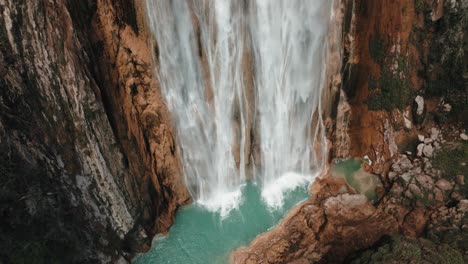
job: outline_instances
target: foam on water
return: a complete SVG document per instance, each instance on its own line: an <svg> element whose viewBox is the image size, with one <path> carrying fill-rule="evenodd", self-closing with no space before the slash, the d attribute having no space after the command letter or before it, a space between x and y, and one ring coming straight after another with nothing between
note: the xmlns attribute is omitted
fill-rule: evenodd
<svg viewBox="0 0 468 264"><path fill-rule="evenodd" d="M146 0L146 7L150 28L154 36L157 49L157 75L160 81L161 92L167 103L176 131L186 184L195 202L225 217L242 202L241 187L245 184L248 170L257 170L252 174L262 190L262 197L269 207L276 208L283 206L284 193L311 182L316 171L320 170L325 159L325 138L323 121L321 115L321 101L326 54L328 25L333 0L254 0L250 1L206 0ZM252 73L253 84L252 91L247 89L246 81ZM320 146L321 152L314 151L314 146ZM249 152L259 152L257 157Z"/></svg>
<svg viewBox="0 0 468 264"><path fill-rule="evenodd" d="M235 210L231 210L228 218L222 218L219 213L210 211L205 207L195 203L179 210L168 236L159 235L153 241L152 247L148 252L137 257L131 262L137 264L223 264L228 262L230 252L238 247L246 245L260 233L264 232L275 226L288 210L308 197L307 187L303 186L289 192L284 196L283 207L278 210L269 210L262 199L260 187L248 181L242 188L242 194L243 200Z"/></svg>
<svg viewBox="0 0 468 264"><path fill-rule="evenodd" d="M230 192L217 192L205 200L200 199L195 202L204 207L208 210L212 212L219 212L221 219L225 219L229 214L232 210L236 209L241 205L242 201L242 190L240 187L238 190Z"/></svg>
<svg viewBox="0 0 468 264"><path fill-rule="evenodd" d="M270 209L274 210L278 210L282 208L284 203L284 197L290 192L300 187L306 186L314 179L314 175L305 175L292 172L289 172L284 174L280 177L269 183L263 186L261 196L263 200Z"/></svg>

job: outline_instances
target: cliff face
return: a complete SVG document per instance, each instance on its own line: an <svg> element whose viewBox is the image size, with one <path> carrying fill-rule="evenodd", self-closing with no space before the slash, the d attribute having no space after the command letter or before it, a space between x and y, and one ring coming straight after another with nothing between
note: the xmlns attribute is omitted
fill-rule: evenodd
<svg viewBox="0 0 468 264"><path fill-rule="evenodd" d="M388 1L362 1L348 1L348 19L345 23L344 31L343 90L347 97L349 121L348 126L348 138L341 146L337 143L334 153L335 157L363 157L367 155L372 162L373 171L380 174L387 170L386 164L400 152L412 151L418 134L431 125L440 127L448 123L467 126L466 111L467 96L466 57L467 44L466 35L466 15L467 1L440 1L410 0ZM350 148L343 155L340 148ZM445 104L451 109L447 111L443 110Z"/></svg>
<svg viewBox="0 0 468 264"><path fill-rule="evenodd" d="M158 84L153 77L150 46L146 42L144 21L138 20L141 3L129 1L68 1L64 0L44 1L26 1L0 0L0 214L0 261L7 263L76 263L111 262L145 247L155 232L164 232L171 225L175 209L190 198L182 183L176 147L166 108L159 95Z"/></svg>
<svg viewBox="0 0 468 264"><path fill-rule="evenodd" d="M236 250L231 256L232 263L372 263L376 261L423 261L430 257L434 263L465 263L468 258L466 222L468 218L467 181L468 138L466 134L468 93L467 66L467 27L468 1L382 0L344 0L342 86L333 121L329 119L328 134L331 145L330 160L357 157L365 160L365 170L379 177L383 184L382 190L378 190L378 201L372 203L368 201L347 183L336 180L327 175L314 183L311 190L313 197L293 210L278 227L258 237L249 246Z"/></svg>

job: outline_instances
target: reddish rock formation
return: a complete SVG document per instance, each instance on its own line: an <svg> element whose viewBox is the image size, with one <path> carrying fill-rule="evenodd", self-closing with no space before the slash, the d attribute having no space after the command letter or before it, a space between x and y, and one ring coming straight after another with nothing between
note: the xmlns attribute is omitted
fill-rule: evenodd
<svg viewBox="0 0 468 264"><path fill-rule="evenodd" d="M181 165L178 159L178 153L171 125L169 112L160 94L158 80L154 76L153 53L150 46L145 20L137 22L137 18L145 17L143 3L139 0L133 8L131 1L123 1L115 5L110 1L103 0L97 2L97 8L92 30L93 36L93 46L103 45L103 53L100 59L101 80L102 90L109 107L108 111L118 135L121 140L125 152L131 158L130 167L138 177L136 181L140 195L147 196L146 200L151 202L143 212L146 221L157 219L152 233L159 232L166 232L172 223L174 214L178 206L187 202L190 198L182 179ZM151 184L155 192L147 191Z"/></svg>
<svg viewBox="0 0 468 264"><path fill-rule="evenodd" d="M177 207L188 201L189 196L182 182L176 146L167 110L159 95L158 84L153 75L152 52L145 29L141 1L128 1L84 0L20 1L0 0L0 217L0 262L7 263L53 263L106 263L130 258L133 252L147 248L155 232L165 232L171 224Z"/></svg>
<svg viewBox="0 0 468 264"><path fill-rule="evenodd" d="M372 205L364 195L349 193L346 184L342 181L328 177L315 181L313 188L314 197L293 209L283 221L273 230L259 237L248 247L239 249L232 253L231 263L337 263L345 259L348 254L359 249L368 247L380 239L383 235L396 233L398 229L398 222L383 210Z"/></svg>
<svg viewBox="0 0 468 264"><path fill-rule="evenodd" d="M466 54L466 17L468 5L466 1L384 0L380 1L362 0L343 1L345 6L343 74L342 91L336 113L327 125L331 146L330 159L368 156L370 161L366 171L379 175L386 189L379 194L380 198L374 207L347 188L339 189L344 184L329 183L329 178L320 179L312 187L313 198L298 206L274 229L256 238L249 246L236 250L231 257L232 263L322 263L349 262L349 255L357 250L372 246L370 250L350 259L366 261L368 254L373 254L376 260L388 247L388 243L379 239L385 234L401 234L408 237L426 237L434 242L404 238L402 244L410 243L415 251L425 251L424 255L420 254L409 255L410 261L426 260L429 255L434 256L434 261L453 252L458 255L452 259L454 264L468 261L465 221L468 214L466 208L467 187L464 179L468 173L465 161L468 157L467 145L460 136L466 130L468 94L466 90ZM399 239L393 238L395 254L406 254L401 250ZM441 250L440 255L426 250Z"/></svg>

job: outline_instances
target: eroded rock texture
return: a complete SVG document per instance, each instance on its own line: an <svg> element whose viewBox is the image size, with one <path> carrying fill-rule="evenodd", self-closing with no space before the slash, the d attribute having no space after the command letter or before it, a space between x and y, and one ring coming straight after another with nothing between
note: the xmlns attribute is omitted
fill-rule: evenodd
<svg viewBox="0 0 468 264"><path fill-rule="evenodd" d="M278 227L254 240L252 244L247 247L236 250L231 256L231 263L338 263L344 260L349 253L362 248L367 248L380 239L381 235L397 233L398 225L394 218L379 208L373 206L364 195L356 194L345 185L344 181L327 178L314 182L313 191L317 196L293 209Z"/></svg>
<svg viewBox="0 0 468 264"><path fill-rule="evenodd" d="M140 1L72 0L31 1L27 0L0 0L0 247L0 263L106 263L127 258L136 251L144 249L154 233L167 231L177 207L188 200L189 196L182 183L175 144L167 110L159 95L157 82L153 77L151 48L146 41L144 21L139 14L142 10Z"/></svg>
<svg viewBox="0 0 468 264"><path fill-rule="evenodd" d="M421 0L350 0L343 2L345 18L343 23L344 41L342 89L334 121L330 121L328 134L331 145L330 160L355 157L365 160L365 170L378 176L383 184L378 201L372 204L356 193L350 186L327 177L316 182L311 190L313 197L293 210L278 227L258 237L249 246L235 250L231 256L232 263L349 263L398 263L403 260L412 263L464 263L468 262L467 239L467 200L468 150L466 128L468 84L466 66L468 0L439 1Z"/></svg>

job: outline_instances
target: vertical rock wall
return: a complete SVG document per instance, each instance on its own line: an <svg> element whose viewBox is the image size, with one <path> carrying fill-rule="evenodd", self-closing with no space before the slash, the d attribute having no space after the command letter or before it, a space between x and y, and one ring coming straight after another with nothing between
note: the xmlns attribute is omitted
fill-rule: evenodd
<svg viewBox="0 0 468 264"><path fill-rule="evenodd" d="M166 231L172 222L175 209L190 198L182 182L173 135L167 110L159 95L157 81L153 78L151 48L147 45L142 16L139 1L100 1L88 0L78 1L54 0L48 1L0 0L0 230L0 262L9 263L106 263L127 257L135 251L144 249L154 233Z"/></svg>

